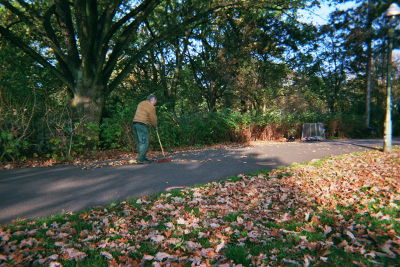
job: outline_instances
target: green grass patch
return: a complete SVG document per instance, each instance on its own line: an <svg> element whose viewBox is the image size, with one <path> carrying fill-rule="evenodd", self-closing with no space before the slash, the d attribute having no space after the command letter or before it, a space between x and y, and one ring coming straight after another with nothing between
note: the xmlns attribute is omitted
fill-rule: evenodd
<svg viewBox="0 0 400 267"><path fill-rule="evenodd" d="M247 259L248 253L248 251L246 247L238 246L234 245L226 248L226 250L225 254L227 258L231 260L236 264L241 264L244 266L249 266L251 263L252 262Z"/></svg>

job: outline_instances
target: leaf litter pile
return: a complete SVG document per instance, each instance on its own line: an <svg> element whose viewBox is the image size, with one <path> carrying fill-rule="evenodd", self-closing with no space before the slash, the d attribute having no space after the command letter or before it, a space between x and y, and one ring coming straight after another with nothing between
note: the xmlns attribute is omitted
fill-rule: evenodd
<svg viewBox="0 0 400 267"><path fill-rule="evenodd" d="M240 175L226 180L127 201L74 214L65 214L37 221L22 221L0 228L0 266L28 266L32 265L53 266L398 266L400 259L400 159L399 154L400 150L397 146L392 154L372 151L335 157L253 175Z"/></svg>
<svg viewBox="0 0 400 267"><path fill-rule="evenodd" d="M69 159L65 159L63 160L55 158L38 158L22 159L4 163L0 161L0 170L6 170L23 168L34 167L52 167L58 165L74 164L76 166L82 166L82 169L91 170L104 167L105 166L118 166L137 163L137 154L123 149L115 149L111 150L88 150L76 157ZM195 146L177 147L173 149L169 149L170 154L185 152L201 151L205 149L207 150L214 149L230 149L236 147L245 147L245 145L234 143L228 143L224 144L206 145L199 147ZM161 152L157 150L151 150L145 155L156 158L162 156Z"/></svg>

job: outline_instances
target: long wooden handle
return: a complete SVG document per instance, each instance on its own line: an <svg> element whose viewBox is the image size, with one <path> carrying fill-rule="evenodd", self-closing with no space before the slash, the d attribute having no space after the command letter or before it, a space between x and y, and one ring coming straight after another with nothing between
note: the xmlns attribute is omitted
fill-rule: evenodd
<svg viewBox="0 0 400 267"><path fill-rule="evenodd" d="M158 132L158 130L156 130L157 135L161 149L162 149L162 153L165 159L165 157L164 151L160 140L160 138Z"/></svg>

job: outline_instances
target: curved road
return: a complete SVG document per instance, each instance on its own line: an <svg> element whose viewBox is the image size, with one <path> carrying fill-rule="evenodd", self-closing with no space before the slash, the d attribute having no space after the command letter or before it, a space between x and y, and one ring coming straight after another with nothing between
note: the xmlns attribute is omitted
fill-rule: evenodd
<svg viewBox="0 0 400 267"><path fill-rule="evenodd" d="M155 162L148 165L139 165L135 164L116 166L105 166L101 168L84 169L80 166L68 165L60 165L52 167L29 168L0 171L0 225L10 224L14 219L34 219L64 212L74 212L96 206L107 205L114 201L121 201L161 192L173 188L182 188L224 179L230 176L235 176L264 169L274 169L280 166L284 166L332 156L368 150L377 150L383 147L383 139L369 139L367 140L341 140L318 142L307 142L259 143L249 146L235 146L216 149L177 153L168 155L174 161L162 163ZM393 139L392 145L400 145L400 139Z"/></svg>

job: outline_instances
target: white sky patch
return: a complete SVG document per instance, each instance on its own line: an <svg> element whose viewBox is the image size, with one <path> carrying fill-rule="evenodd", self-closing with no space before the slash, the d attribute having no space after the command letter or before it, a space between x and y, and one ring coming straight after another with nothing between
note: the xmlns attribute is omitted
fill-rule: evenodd
<svg viewBox="0 0 400 267"><path fill-rule="evenodd" d="M340 10L346 10L350 8L355 7L357 6L356 1L352 1L344 4L340 4L334 5L331 3L322 2L320 6L322 7L318 8L320 7L315 7L309 10L304 10L304 9L299 11L300 19L298 19L302 22L307 23L312 23L315 25L323 25L328 23L330 13L331 13L337 9Z"/></svg>

